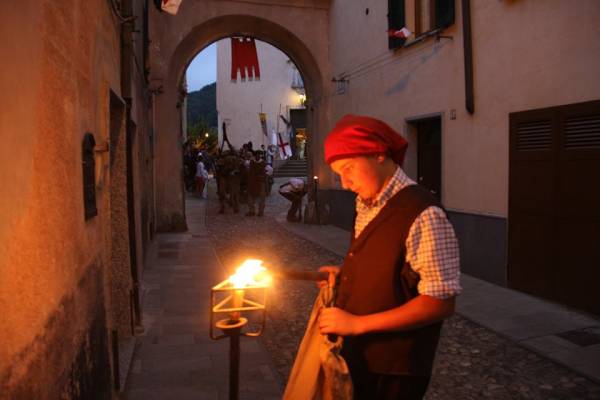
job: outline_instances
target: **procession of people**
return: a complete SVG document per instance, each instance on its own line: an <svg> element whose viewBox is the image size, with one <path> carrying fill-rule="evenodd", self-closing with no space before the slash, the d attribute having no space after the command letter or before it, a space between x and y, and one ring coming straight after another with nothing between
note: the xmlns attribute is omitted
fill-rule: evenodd
<svg viewBox="0 0 600 400"><path fill-rule="evenodd" d="M251 141L244 143L238 151L227 141L228 150L221 149L211 152L195 149L189 144L184 145L184 177L186 190L195 196L203 199L207 198L207 188L210 177L215 178L219 207L218 212L223 215L229 209L235 214L239 213L244 203L247 207L246 217L263 217L266 204L266 197L271 195L274 181L274 173L273 164L275 157L275 145L266 146L262 145L260 150L255 150ZM297 222L301 220L301 204L302 198L306 193L304 181L299 178L294 178L280 187L279 194L290 200L291 204L287 219L291 222Z"/></svg>

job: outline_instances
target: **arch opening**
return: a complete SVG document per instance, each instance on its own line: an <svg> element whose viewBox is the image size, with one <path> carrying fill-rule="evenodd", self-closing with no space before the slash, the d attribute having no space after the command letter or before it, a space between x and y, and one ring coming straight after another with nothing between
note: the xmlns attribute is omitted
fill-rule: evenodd
<svg viewBox="0 0 600 400"><path fill-rule="evenodd" d="M151 73L154 80L160 81L163 92L156 100L156 159L157 171L155 183L156 187L158 231L172 231L185 230L185 194L183 180L176 177L182 177L181 168L182 162L181 139L172 133L182 131L181 117L175 112L180 91L180 84L190 63L197 54L212 43L221 39L237 36L251 37L274 46L285 54L296 66L303 79L306 96L306 130L311 133L307 136L306 147L308 172L311 176L315 159L320 157L320 149L312 143L320 127L321 131L328 126L326 96L324 96L325 66L319 64L311 49L313 43L306 43L289 29L272 21L252 15L226 15L209 19L192 27L187 35L180 41L174 47L168 62L157 65Z"/></svg>
<svg viewBox="0 0 600 400"><path fill-rule="evenodd" d="M233 48L237 43L225 38L212 43L199 52L188 65L181 83L187 90L187 111L184 115L186 123L183 129L186 144L194 148L214 155L218 144L221 149L223 145L223 132L226 128L228 142L236 149L249 142L256 145L254 149L265 149L271 146L276 161L283 161L288 159L305 160L306 122L306 93L300 71L287 54L265 42L256 39L248 47L256 49L256 60L247 60L249 64L235 62ZM282 143L288 144L284 149Z"/></svg>

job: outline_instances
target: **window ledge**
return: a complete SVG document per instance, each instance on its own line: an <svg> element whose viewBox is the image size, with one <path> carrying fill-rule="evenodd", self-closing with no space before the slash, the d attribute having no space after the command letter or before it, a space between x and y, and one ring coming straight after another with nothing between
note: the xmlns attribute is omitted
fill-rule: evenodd
<svg viewBox="0 0 600 400"><path fill-rule="evenodd" d="M433 36L438 37L444 29L445 28L436 28L438 29L431 30L420 34L413 39L406 42L404 44L401 48L405 48L410 47L424 41L428 38Z"/></svg>

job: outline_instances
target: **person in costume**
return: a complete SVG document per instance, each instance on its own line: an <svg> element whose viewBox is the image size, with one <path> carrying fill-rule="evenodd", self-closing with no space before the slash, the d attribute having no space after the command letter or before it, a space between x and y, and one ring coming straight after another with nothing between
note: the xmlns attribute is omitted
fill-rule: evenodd
<svg viewBox="0 0 600 400"><path fill-rule="evenodd" d="M292 202L287 213L287 222L300 222L302 219L302 200L307 191L307 187L303 179L299 178L292 178L286 183L279 186L279 194Z"/></svg>
<svg viewBox="0 0 600 400"><path fill-rule="evenodd" d="M243 169L243 162L233 149L222 153L216 162L216 172L219 203L220 204L219 213L221 214L225 213L225 207L228 202L235 213L239 213L240 182Z"/></svg>
<svg viewBox="0 0 600 400"><path fill-rule="evenodd" d="M264 156L262 151L257 150L253 153L249 163L247 176L248 210L245 216L253 216L258 215L259 217L264 215L267 178L266 174ZM255 204L258 200L258 213L256 214Z"/></svg>
<svg viewBox="0 0 600 400"><path fill-rule="evenodd" d="M341 266L323 266L320 270L330 272L329 284L337 284L336 306L322 310L319 319L319 327L322 334L336 334L344 337L342 354L348 365L353 382L355 399L422 399L427 389L443 320L454 312L456 296L461 292L458 243L453 230L441 205L429 191L409 178L401 168L408 144L398 133L382 121L364 116L346 115L337 124L325 140L325 160L339 176L343 187L356 193L356 217L349 250Z"/></svg>
<svg viewBox="0 0 600 400"><path fill-rule="evenodd" d="M200 197L205 198L204 191L206 183L208 179L208 173L205 167L204 160L202 156L203 155L199 155L197 164L195 177L196 183L196 195Z"/></svg>

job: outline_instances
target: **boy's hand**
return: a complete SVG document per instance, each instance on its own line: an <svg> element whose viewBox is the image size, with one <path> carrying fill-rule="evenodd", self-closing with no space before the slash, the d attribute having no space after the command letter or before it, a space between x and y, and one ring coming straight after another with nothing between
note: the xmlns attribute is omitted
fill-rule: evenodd
<svg viewBox="0 0 600 400"><path fill-rule="evenodd" d="M327 281L323 280L317 282L317 287L322 288L328 285L331 287L335 286L336 278L340 271L340 267L339 266L331 265L327 265L319 268L319 272L328 272L329 274L328 279Z"/></svg>
<svg viewBox="0 0 600 400"><path fill-rule="evenodd" d="M321 334L335 334L345 336L351 336L361 334L361 326L360 317L349 313L341 309L334 307L324 308L320 310L319 319L318 321Z"/></svg>

